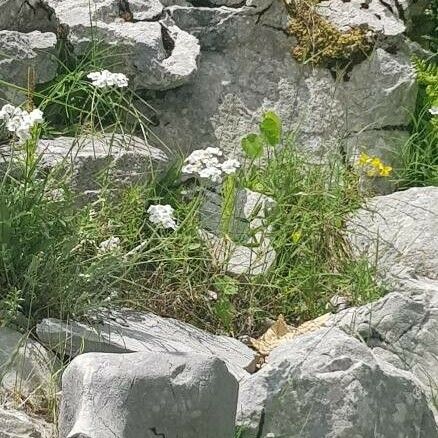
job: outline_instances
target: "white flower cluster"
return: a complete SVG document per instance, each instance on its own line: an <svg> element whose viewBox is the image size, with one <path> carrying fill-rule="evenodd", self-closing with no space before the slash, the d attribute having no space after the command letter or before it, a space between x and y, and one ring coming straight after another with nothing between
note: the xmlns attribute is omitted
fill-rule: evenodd
<svg viewBox="0 0 438 438"><path fill-rule="evenodd" d="M104 254L112 252L118 250L120 247L120 239L117 237L110 237L110 238L101 242L99 246L99 253Z"/></svg>
<svg viewBox="0 0 438 438"><path fill-rule="evenodd" d="M5 104L0 111L0 120L4 121L9 132L13 133L23 142L27 140L31 137L31 131L32 127L39 123L43 123L44 120L42 111L38 109L34 109L33 111L29 112L18 107L9 104Z"/></svg>
<svg viewBox="0 0 438 438"><path fill-rule="evenodd" d="M162 228L167 229L172 229L176 230L177 226L174 215L174 209L169 205L151 205L147 211L149 215L149 219L153 224L157 225Z"/></svg>
<svg viewBox="0 0 438 438"><path fill-rule="evenodd" d="M433 107L429 109L429 113L433 115L434 116L438 116L438 106L433 106Z"/></svg>
<svg viewBox="0 0 438 438"><path fill-rule="evenodd" d="M91 72L86 76L92 81L92 85L98 88L114 87L123 88L128 86L128 80L127 76L121 73L113 73L107 70L105 70L98 72Z"/></svg>
<svg viewBox="0 0 438 438"><path fill-rule="evenodd" d="M207 179L217 183L221 182L224 174L230 175L235 173L239 169L240 165L239 161L235 159L227 159L221 162L220 159L223 155L222 151L218 148L208 147L206 149L196 150L189 155L186 159L183 166L182 171L185 174L195 175L203 179Z"/></svg>

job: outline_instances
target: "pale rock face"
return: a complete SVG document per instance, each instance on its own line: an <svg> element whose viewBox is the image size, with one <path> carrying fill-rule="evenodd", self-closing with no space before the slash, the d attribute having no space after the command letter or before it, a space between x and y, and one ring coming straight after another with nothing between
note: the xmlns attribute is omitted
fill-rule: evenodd
<svg viewBox="0 0 438 438"><path fill-rule="evenodd" d="M36 408L45 408L48 400L54 398L58 390L57 377L60 368L60 364L52 353L46 350L42 345L20 333L6 327L0 327L0 377L1 387L9 392L29 401ZM1 436L1 420L0 422L0 437Z"/></svg>
<svg viewBox="0 0 438 438"><path fill-rule="evenodd" d="M5 409L4 407L0 407L0 437L5 438L55 438L55 427L38 418L29 415L24 412L13 409Z"/></svg>
<svg viewBox="0 0 438 438"><path fill-rule="evenodd" d="M196 71L199 54L199 45L196 38L162 19L163 7L158 0L140 1L129 2L129 11L122 11L115 0L102 0L91 2L91 7L87 0L61 0L33 1L31 5L27 1L10 0L0 6L0 29L14 29L22 31L37 30L49 30L57 33L71 42L75 53L83 56L93 38L102 41L102 48L112 49L109 64L118 66L121 72L131 77L133 86L137 88L157 89L162 90L177 87L188 81ZM132 15L132 20L122 18L124 12Z"/></svg>
<svg viewBox="0 0 438 438"><path fill-rule="evenodd" d="M51 140L39 140L38 151L41 157L40 165L48 169L52 169L56 166L64 165L73 172L73 185L76 191L83 193L99 189L99 175L104 169L109 169L112 182L121 185L144 180L153 173L164 168L167 163L168 159L164 152L149 145L144 139L134 136L116 134L96 137L82 137L78 138L62 137Z"/></svg>
<svg viewBox="0 0 438 438"><path fill-rule="evenodd" d="M54 350L71 357L88 352L107 352L122 353L127 352L174 353L187 353L213 355L224 361L231 373L240 380L250 372L255 371L255 352L238 340L223 336L216 336L185 323L173 319L160 317L153 314L122 310L103 316L95 325L73 322L67 323L54 319L45 319L37 327L37 334L43 344Z"/></svg>
<svg viewBox="0 0 438 438"><path fill-rule="evenodd" d="M209 438L229 438L233 436L238 386L237 381L227 370L223 362L216 358L194 354L144 353L125 354L90 353L79 356L68 366L63 376L63 393L60 417L60 438L74 437L103 438L110 436L121 438L154 438L158 436L190 438L198 437Z"/></svg>
<svg viewBox="0 0 438 438"><path fill-rule="evenodd" d="M27 90L29 79L29 72L34 78L35 84L41 84L50 81L55 77L57 69L56 54L56 36L52 33L43 33L36 31L26 34L13 31L1 30L0 26L0 80L14 84ZM0 107L7 103L18 105L24 102L26 98L26 92L2 85L0 92Z"/></svg>
<svg viewBox="0 0 438 438"><path fill-rule="evenodd" d="M326 0L319 3L316 8L318 12L342 31L347 31L353 27L360 27L367 26L368 29L381 34L387 37L401 36L406 29L405 25L402 19L395 14L396 8L392 9L383 3L376 0L372 0L365 2L361 0L351 0L347 2L340 0Z"/></svg>
<svg viewBox="0 0 438 438"><path fill-rule="evenodd" d="M426 288L424 283L420 285L418 281L414 281L410 287L401 287L398 292L391 293L375 303L371 303L361 307L349 309L333 316L328 323L329 326L335 326L356 337L363 340L372 350L375 355L390 363L397 368L412 372L423 384L423 388L432 400L435 389L438 384L438 347L435 340L438 335L438 284L430 284ZM421 293L410 293L415 286L421 286Z"/></svg>
<svg viewBox="0 0 438 438"><path fill-rule="evenodd" d="M267 219L267 215L276 205L276 201L265 195L246 189L241 189L235 194L233 215L231 219L227 233L234 241L221 238L222 208L225 201L218 193L211 191L205 192L205 198L200 210L200 218L203 229L200 233L215 262L219 266L226 266L227 272L233 275L257 275L265 273L275 262L276 254L270 239L270 229Z"/></svg>
<svg viewBox="0 0 438 438"><path fill-rule="evenodd" d="M260 437L264 438L282 436L308 438L333 437L341 438L377 436L387 438L407 436L426 437L438 437L438 432L433 416L419 382L409 373L398 369L374 355L366 345L335 328L319 330L311 334L302 336L283 344L271 353L268 364L258 372L241 382L237 413L238 423L242 428L244 437Z"/></svg>
<svg viewBox="0 0 438 438"><path fill-rule="evenodd" d="M438 187L426 187L424 188L415 188L385 196L380 196L370 199L364 208L355 213L348 224L348 237L357 255L367 257L372 265L376 263L380 276L386 281L392 282L409 275L411 278L423 277L438 281Z"/></svg>

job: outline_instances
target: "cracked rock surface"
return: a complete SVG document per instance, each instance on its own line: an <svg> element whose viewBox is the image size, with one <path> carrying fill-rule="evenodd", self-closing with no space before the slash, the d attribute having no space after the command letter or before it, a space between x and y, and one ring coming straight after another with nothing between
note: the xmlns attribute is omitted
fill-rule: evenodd
<svg viewBox="0 0 438 438"><path fill-rule="evenodd" d="M241 382L238 406L238 423L244 429L243 438L291 437L310 438L328 437L349 438L354 436L391 438L398 437L410 437L433 438L438 436L438 432L431 409L419 383L412 374L398 369L372 353L365 344L336 328L322 329L308 335L301 336L283 344L272 352L265 368Z"/></svg>
<svg viewBox="0 0 438 438"><path fill-rule="evenodd" d="M37 333L41 342L48 347L64 355L72 357L84 352L112 352L116 353L133 352L168 353L187 353L213 355L224 361L230 372L239 380L255 369L255 359L256 353L238 340L224 336L217 336L199 329L189 324L169 318L163 318L150 313L144 313L126 310L121 310L102 315L94 325L74 322L67 323L54 319L45 319L37 327Z"/></svg>
<svg viewBox="0 0 438 438"><path fill-rule="evenodd" d="M88 0L30 0L11 0L0 4L0 29L10 29L26 32L32 30L42 30L57 33L60 38L67 38L76 54L83 55L93 39L100 41L103 48L111 49L111 58L108 62L117 70L129 76L135 88L157 89L162 90L177 87L188 81L196 71L199 52L199 45L196 38L162 19L163 6L158 0L136 1L98 0L91 2L91 8Z"/></svg>
<svg viewBox="0 0 438 438"><path fill-rule="evenodd" d="M229 438L233 436L238 386L237 381L227 370L223 362L216 358L191 353L181 354L143 352L127 354L90 353L79 356L68 366L63 376L63 396L60 417L60 438L75 437L98 438L153 438L158 437L201 438Z"/></svg>
<svg viewBox="0 0 438 438"><path fill-rule="evenodd" d="M427 187L423 188L415 188L385 196L378 196L368 201L365 207L354 214L348 225L348 236L357 255L367 257L371 263L377 263L377 268L381 277L387 281L396 282L407 276L413 278L419 277L438 281L438 187Z"/></svg>
<svg viewBox="0 0 438 438"><path fill-rule="evenodd" d="M240 7L176 5L166 7L166 11L179 27L197 37L201 45L201 55L198 73L190 82L179 88L157 96L150 94L149 99L156 110L159 124L155 131L169 146L187 150L214 145L229 151L240 150L240 140L242 136L257 129L257 123L263 111L273 109L287 122L290 129L298 129L303 146L319 155L337 148L338 139L348 136L352 138L366 131L371 134L381 129L396 129L404 131L409 123L409 108L413 109L417 92L410 61L409 51L405 47L404 22L395 14L385 9L387 20L394 24L395 29L384 32L376 27L373 32L380 34L379 43L370 58L352 67L343 80L335 79L333 73L326 68L300 64L292 58L290 51L296 42L287 32L288 18L282 2L254 0ZM367 23L370 12L359 9L357 20ZM400 49L390 53L386 49L395 42ZM335 7L335 1L329 2L331 7ZM346 8L350 3L342 3Z"/></svg>
<svg viewBox="0 0 438 438"><path fill-rule="evenodd" d="M0 26L0 79L5 82L12 83L27 90L29 79L29 75L34 78L35 84L39 84L47 82L53 79L56 75L57 68L56 55L56 37L53 33L34 31L26 34L14 31L2 30ZM0 107L7 103L17 105L22 103L26 98L26 92L0 85ZM0 17L2 13L1 11L2 5L0 5Z"/></svg>

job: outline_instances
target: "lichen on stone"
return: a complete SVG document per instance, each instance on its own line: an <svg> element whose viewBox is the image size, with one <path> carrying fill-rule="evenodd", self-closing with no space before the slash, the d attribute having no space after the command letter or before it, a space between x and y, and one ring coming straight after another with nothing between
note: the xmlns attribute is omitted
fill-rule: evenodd
<svg viewBox="0 0 438 438"><path fill-rule="evenodd" d="M324 65L329 67L338 66L345 66L351 63L355 63L363 59L371 52L373 45L373 37L371 32L365 27L354 27L344 32L340 30L317 12L316 7L320 0L285 0L287 5L290 17L288 32L297 39L296 45L292 49L292 54L294 58L300 62L316 65Z"/></svg>

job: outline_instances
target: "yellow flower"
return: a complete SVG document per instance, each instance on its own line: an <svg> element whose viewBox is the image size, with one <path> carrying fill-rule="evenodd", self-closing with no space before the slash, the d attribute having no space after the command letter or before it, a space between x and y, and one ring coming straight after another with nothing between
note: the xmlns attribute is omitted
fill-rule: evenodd
<svg viewBox="0 0 438 438"><path fill-rule="evenodd" d="M366 165L371 161L371 157L366 154L367 153L361 152L358 160L358 164L361 166L365 166Z"/></svg>
<svg viewBox="0 0 438 438"><path fill-rule="evenodd" d="M302 232L300 231L296 231L294 232L293 232L291 237L294 244L296 244L300 241L302 236Z"/></svg>
<svg viewBox="0 0 438 438"><path fill-rule="evenodd" d="M392 171L392 166L386 166L379 157L374 156L370 156L363 152L362 152L359 157L358 161L358 165L364 168L365 173L369 177L386 177L390 175Z"/></svg>
<svg viewBox="0 0 438 438"><path fill-rule="evenodd" d="M391 166L383 166L383 167L380 171L380 176L385 177L389 176L393 170Z"/></svg>

